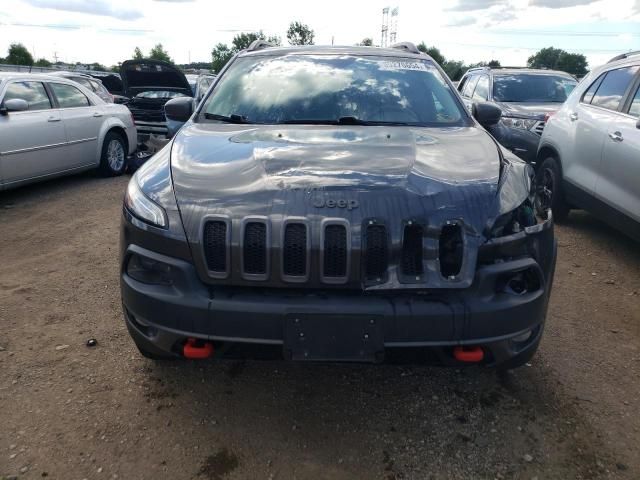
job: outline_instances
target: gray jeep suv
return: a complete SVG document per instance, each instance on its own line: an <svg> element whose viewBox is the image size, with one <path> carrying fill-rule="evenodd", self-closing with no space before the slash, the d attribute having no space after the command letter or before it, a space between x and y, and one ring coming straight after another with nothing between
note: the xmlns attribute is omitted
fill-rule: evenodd
<svg viewBox="0 0 640 480"><path fill-rule="evenodd" d="M401 351L421 352L448 365L480 364L512 368L525 362L534 354L542 334L555 265L556 248L551 217L533 214L532 168L498 145L482 126L496 124L501 114L495 106L478 104L470 115L447 77L431 58L405 42L388 49L360 47L309 47L273 48L260 40L231 59L195 112L190 98L175 98L165 105L167 117L187 122L171 141L132 177L125 196L121 234L121 291L126 324L141 353L152 358L204 358L240 345L256 344L274 349L287 359L379 362Z"/></svg>

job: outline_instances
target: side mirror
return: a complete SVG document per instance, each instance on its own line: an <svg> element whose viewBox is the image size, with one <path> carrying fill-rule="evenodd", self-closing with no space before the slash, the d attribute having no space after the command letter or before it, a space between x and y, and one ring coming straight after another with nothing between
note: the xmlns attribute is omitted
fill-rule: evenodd
<svg viewBox="0 0 640 480"><path fill-rule="evenodd" d="M2 108L0 108L0 114L6 115L10 112L25 111L29 109L29 103L22 99L10 99L3 102Z"/></svg>
<svg viewBox="0 0 640 480"><path fill-rule="evenodd" d="M179 97L170 100L164 105L166 117L171 120L179 122L186 122L191 116L193 112L193 97Z"/></svg>
<svg viewBox="0 0 640 480"><path fill-rule="evenodd" d="M472 115L482 126L486 128L495 125L499 122L502 113L500 108L490 103L482 102L474 102L472 108Z"/></svg>

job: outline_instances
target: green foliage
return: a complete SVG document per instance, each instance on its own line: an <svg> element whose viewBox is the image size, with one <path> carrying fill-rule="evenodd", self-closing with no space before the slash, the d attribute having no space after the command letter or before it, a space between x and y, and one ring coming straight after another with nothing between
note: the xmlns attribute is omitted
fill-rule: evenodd
<svg viewBox="0 0 640 480"><path fill-rule="evenodd" d="M44 58L39 58L34 64L35 66L44 67L51 67L52 65L52 63L46 59Z"/></svg>
<svg viewBox="0 0 640 480"><path fill-rule="evenodd" d="M95 62L88 65L88 66L91 70L102 71L106 71L108 70L106 66L103 65L98 62Z"/></svg>
<svg viewBox="0 0 640 480"><path fill-rule="evenodd" d="M6 63L14 65L28 65L30 66L34 64L34 60L32 55L24 45L20 43L12 43L8 50L8 55L5 60Z"/></svg>
<svg viewBox="0 0 640 480"><path fill-rule="evenodd" d="M287 37L290 45L314 45L314 31L307 25L297 21L291 23L287 32Z"/></svg>
<svg viewBox="0 0 640 480"><path fill-rule="evenodd" d="M234 53L226 44L220 43L212 50L212 68L214 72L219 73L226 64L232 57Z"/></svg>
<svg viewBox="0 0 640 480"><path fill-rule="evenodd" d="M500 62L497 60L496 60L493 59L488 62L487 66L491 68L500 68L501 66Z"/></svg>
<svg viewBox="0 0 640 480"><path fill-rule="evenodd" d="M571 74L579 76L585 75L587 72L588 63L585 56L581 54L571 54L561 49L557 49L552 47L548 47L540 50L535 54L529 57L526 64L531 68L545 68L564 71Z"/></svg>
<svg viewBox="0 0 640 480"><path fill-rule="evenodd" d="M235 35L232 41L231 47L223 43L219 43L212 49L212 68L214 72L219 72L236 53L249 47L252 42L259 39L264 40L276 46L281 46L281 39L277 36L268 36L261 30L257 32L245 32Z"/></svg>
<svg viewBox="0 0 640 480"><path fill-rule="evenodd" d="M145 57L144 56L140 48L136 46L134 50L134 53L132 59L137 60L141 60Z"/></svg>
<svg viewBox="0 0 640 480"><path fill-rule="evenodd" d="M417 47L420 51L429 55L441 66L444 67L445 63L446 63L446 59L439 49L433 46L429 47L422 41Z"/></svg>
<svg viewBox="0 0 640 480"><path fill-rule="evenodd" d="M373 39L368 37L366 38L365 38L358 44L361 46L373 46Z"/></svg>
<svg viewBox="0 0 640 480"><path fill-rule="evenodd" d="M154 60L158 60L170 63L173 63L173 61L166 50L164 50L162 43L157 43L150 51L149 58Z"/></svg>

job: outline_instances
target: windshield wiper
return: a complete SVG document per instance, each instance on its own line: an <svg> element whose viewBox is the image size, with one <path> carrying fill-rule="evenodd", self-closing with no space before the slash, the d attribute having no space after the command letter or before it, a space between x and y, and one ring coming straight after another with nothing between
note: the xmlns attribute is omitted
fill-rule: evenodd
<svg viewBox="0 0 640 480"><path fill-rule="evenodd" d="M232 114L229 116L222 115L209 113L205 113L205 118L211 120L216 120L228 123L241 124L247 124L252 123L248 121L246 116L236 114Z"/></svg>
<svg viewBox="0 0 640 480"><path fill-rule="evenodd" d="M338 120L330 119L303 119L287 120L277 123L285 124L332 125L347 125L370 126L381 126L396 125L405 126L411 124L404 122L376 121L368 121L362 120L354 116L344 116L337 119Z"/></svg>

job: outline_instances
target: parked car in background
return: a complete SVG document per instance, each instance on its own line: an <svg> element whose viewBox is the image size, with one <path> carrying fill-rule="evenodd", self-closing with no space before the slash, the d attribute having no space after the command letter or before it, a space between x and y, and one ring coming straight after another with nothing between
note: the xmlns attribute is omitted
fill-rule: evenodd
<svg viewBox="0 0 640 480"><path fill-rule="evenodd" d="M210 74L202 74L197 76L194 86L193 106L194 110L205 95L216 77L216 75ZM167 136L171 139L182 126L184 122L175 121L165 116L168 130Z"/></svg>
<svg viewBox="0 0 640 480"><path fill-rule="evenodd" d="M139 151L152 153L166 144L168 131L164 111L164 105L168 100L178 97L193 97L193 92L187 79L181 70L172 64L156 60L146 59L142 60L129 60L122 63L120 73L123 84L123 94L129 98L127 105L131 112L138 130Z"/></svg>
<svg viewBox="0 0 640 480"><path fill-rule="evenodd" d="M126 324L141 353L152 358L203 358L240 344L257 344L281 353L286 359L379 362L401 351L431 355L450 365L472 364L512 368L529 361L541 340L557 255L551 217L533 215L533 168L497 144L484 128L499 121L500 109L487 103L476 104L470 114L442 69L412 44L404 43L389 48L309 46L278 48L258 40L232 59L194 112L192 98L174 98L164 106L168 116L185 124L173 139L131 178L124 201L121 238L121 292Z"/></svg>
<svg viewBox="0 0 640 480"><path fill-rule="evenodd" d="M63 77L23 73L0 73L0 189L12 188L27 183L98 167L101 174L111 176L122 174L126 169L127 157L136 149L136 131L131 114L126 107L112 103L106 103L92 91L75 82Z"/></svg>
<svg viewBox="0 0 640 480"><path fill-rule="evenodd" d="M103 100L108 103L114 103L114 96L107 90L100 80L86 74L75 72L61 71L63 72L52 72L50 75L63 77L76 82L82 85L89 90L93 92Z"/></svg>
<svg viewBox="0 0 640 480"><path fill-rule="evenodd" d="M549 120L542 136L538 155L537 182L539 191L538 196L541 209L552 208L555 218L564 219L572 208L583 208L640 241L640 51L617 56L606 64L591 71L575 90L559 111Z"/></svg>
<svg viewBox="0 0 640 480"><path fill-rule="evenodd" d="M106 72L90 70L88 71L82 72L101 81L103 85L112 96L114 103L126 104L129 99L123 95L123 86L121 78L119 74L114 72Z"/></svg>
<svg viewBox="0 0 640 480"><path fill-rule="evenodd" d="M469 109L473 102L491 102L502 110L501 122L489 128L490 133L505 147L527 162L535 164L540 137L544 129L546 119L557 111L577 84L576 78L564 72L549 70L537 70L525 68L498 68L481 67L468 70L457 87Z"/></svg>

